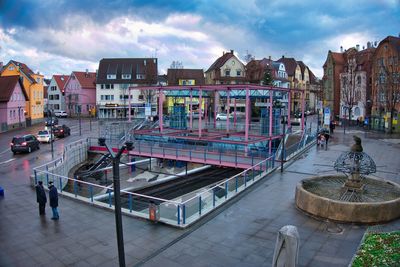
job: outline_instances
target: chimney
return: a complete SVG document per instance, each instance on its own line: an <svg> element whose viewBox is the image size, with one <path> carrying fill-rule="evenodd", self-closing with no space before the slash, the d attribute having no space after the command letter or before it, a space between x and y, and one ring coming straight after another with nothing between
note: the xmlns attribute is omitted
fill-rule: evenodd
<svg viewBox="0 0 400 267"><path fill-rule="evenodd" d="M282 59L286 58L284 57L286 56L282 55Z"/></svg>
<svg viewBox="0 0 400 267"><path fill-rule="evenodd" d="M3 62L0 61L0 72L2 70L3 66Z"/></svg>
<svg viewBox="0 0 400 267"><path fill-rule="evenodd" d="M85 77L89 77L88 69L86 69Z"/></svg>
<svg viewBox="0 0 400 267"><path fill-rule="evenodd" d="M362 50L366 49L365 48L365 46L362 46Z"/></svg>
<svg viewBox="0 0 400 267"><path fill-rule="evenodd" d="M232 54L234 54L234 50L231 49L230 52Z"/></svg>
<svg viewBox="0 0 400 267"><path fill-rule="evenodd" d="M343 46L340 46L340 52L343 53Z"/></svg>
<svg viewBox="0 0 400 267"><path fill-rule="evenodd" d="M271 56L269 56L269 61L271 61Z"/></svg>
<svg viewBox="0 0 400 267"><path fill-rule="evenodd" d="M360 45L358 43L356 46L356 50L359 51Z"/></svg>
<svg viewBox="0 0 400 267"><path fill-rule="evenodd" d="M371 48L371 42L368 41L367 43L367 47L368 49Z"/></svg>

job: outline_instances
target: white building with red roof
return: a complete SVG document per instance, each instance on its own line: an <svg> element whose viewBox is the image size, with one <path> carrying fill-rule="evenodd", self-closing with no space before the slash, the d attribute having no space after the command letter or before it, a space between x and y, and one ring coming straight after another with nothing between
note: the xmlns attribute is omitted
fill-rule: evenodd
<svg viewBox="0 0 400 267"><path fill-rule="evenodd" d="M47 105L48 105L47 109L53 111L57 111L61 110L66 111L66 105L65 98L64 87L66 83L69 78L69 75L53 75L49 85L48 87L47 96L48 102L47 100Z"/></svg>

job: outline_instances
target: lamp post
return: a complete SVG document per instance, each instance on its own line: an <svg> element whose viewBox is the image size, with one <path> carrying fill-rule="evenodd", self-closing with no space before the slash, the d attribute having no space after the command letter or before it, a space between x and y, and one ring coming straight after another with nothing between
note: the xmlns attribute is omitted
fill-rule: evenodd
<svg viewBox="0 0 400 267"><path fill-rule="evenodd" d="M126 150L131 151L133 148L133 142L129 141L125 142L125 143L119 150L116 155L112 150L106 143L106 138L99 138L97 143L101 146L105 146L110 154L112 160L113 166L113 173L114 195L115 217L117 238L119 265L121 267L125 267L124 244L123 238L122 217L121 207L120 186L120 179L119 168L120 160L122 153Z"/></svg>
<svg viewBox="0 0 400 267"><path fill-rule="evenodd" d="M284 157L285 151L285 144L286 128L286 124L287 122L286 115L281 115L281 123L283 126L282 143L281 160L281 172L283 172Z"/></svg>

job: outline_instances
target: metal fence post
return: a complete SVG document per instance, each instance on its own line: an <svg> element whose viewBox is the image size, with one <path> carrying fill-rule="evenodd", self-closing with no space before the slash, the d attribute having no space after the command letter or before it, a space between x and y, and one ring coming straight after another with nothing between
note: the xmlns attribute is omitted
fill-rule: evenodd
<svg viewBox="0 0 400 267"><path fill-rule="evenodd" d="M91 185L89 185L89 188L91 201L93 204L93 186Z"/></svg>
<svg viewBox="0 0 400 267"><path fill-rule="evenodd" d="M199 197L199 215L201 215L202 207L202 199L200 195Z"/></svg>
<svg viewBox="0 0 400 267"><path fill-rule="evenodd" d="M34 173L34 178L35 186L38 182L37 175L37 171L35 168Z"/></svg>
<svg viewBox="0 0 400 267"><path fill-rule="evenodd" d="M228 184L229 183L225 182L225 199L227 199L228 193Z"/></svg>
<svg viewBox="0 0 400 267"><path fill-rule="evenodd" d="M132 207L133 209L132 204L132 194L129 194L129 209L131 214L132 212Z"/></svg>
<svg viewBox="0 0 400 267"><path fill-rule="evenodd" d="M47 187L49 183L48 167L48 165L46 165L46 177Z"/></svg>
<svg viewBox="0 0 400 267"><path fill-rule="evenodd" d="M185 204L182 204L182 214L183 220L182 221L183 225L186 224L186 209Z"/></svg>
<svg viewBox="0 0 400 267"><path fill-rule="evenodd" d="M213 190L213 207L215 207L215 201L216 203L215 196L215 190Z"/></svg>
<svg viewBox="0 0 400 267"><path fill-rule="evenodd" d="M236 176L235 179L235 191L237 194L238 190L238 176Z"/></svg>
<svg viewBox="0 0 400 267"><path fill-rule="evenodd" d="M73 185L75 197L77 197L77 190L76 181L75 179Z"/></svg>
<svg viewBox="0 0 400 267"><path fill-rule="evenodd" d="M59 189L61 193L62 191L62 179L63 178L59 177Z"/></svg>
<svg viewBox="0 0 400 267"><path fill-rule="evenodd" d="M177 205L177 224L180 225L180 205Z"/></svg>
<svg viewBox="0 0 400 267"><path fill-rule="evenodd" d="M112 204L111 197L111 191L108 192L109 200L109 207L113 206L112 205L111 202Z"/></svg>

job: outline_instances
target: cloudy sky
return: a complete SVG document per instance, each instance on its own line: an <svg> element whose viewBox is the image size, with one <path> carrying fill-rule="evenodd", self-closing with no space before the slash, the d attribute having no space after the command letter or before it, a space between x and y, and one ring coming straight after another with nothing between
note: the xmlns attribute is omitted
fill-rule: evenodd
<svg viewBox="0 0 400 267"><path fill-rule="evenodd" d="M368 41L379 41L389 35L399 36L400 30L400 0L325 0L321 1L303 0L223 0L180 0L130 0L104 0L0 0L0 61L6 63L11 59L26 63L35 71L39 71L49 78L53 74L68 74L74 70L97 70L99 59L110 57L158 57L160 74L165 73L172 61L181 61L185 68L202 68L206 70L223 52L233 49L239 58L243 59L248 52L258 59L270 56L276 60L283 55L304 61L318 77L322 77L322 69L328 50L339 51L340 46L347 48L357 45L365 46Z"/></svg>

